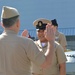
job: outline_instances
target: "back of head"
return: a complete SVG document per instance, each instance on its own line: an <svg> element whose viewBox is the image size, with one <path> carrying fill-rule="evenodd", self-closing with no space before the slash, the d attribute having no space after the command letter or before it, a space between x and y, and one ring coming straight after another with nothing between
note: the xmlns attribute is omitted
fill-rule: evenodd
<svg viewBox="0 0 75 75"><path fill-rule="evenodd" d="M17 20L19 16L19 14L18 10L12 7L7 6L3 6L2 10L1 19L2 24L3 22L4 27L9 27L13 25Z"/></svg>

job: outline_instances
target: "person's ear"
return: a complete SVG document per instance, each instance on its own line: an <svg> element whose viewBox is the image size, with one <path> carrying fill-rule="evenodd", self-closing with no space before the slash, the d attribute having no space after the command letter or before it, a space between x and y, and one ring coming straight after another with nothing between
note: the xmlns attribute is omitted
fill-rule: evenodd
<svg viewBox="0 0 75 75"><path fill-rule="evenodd" d="M16 26L17 24L17 27L20 27L20 21L18 19Z"/></svg>
<svg viewBox="0 0 75 75"><path fill-rule="evenodd" d="M0 24L2 27L3 28L5 28L3 24L3 23Z"/></svg>

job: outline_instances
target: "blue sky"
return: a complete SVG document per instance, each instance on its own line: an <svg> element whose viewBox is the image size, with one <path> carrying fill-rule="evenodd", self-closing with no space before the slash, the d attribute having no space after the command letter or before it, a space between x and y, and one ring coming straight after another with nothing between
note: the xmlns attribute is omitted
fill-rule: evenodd
<svg viewBox="0 0 75 75"><path fill-rule="evenodd" d="M21 27L21 29L34 29L33 22L35 19L42 18L46 18L52 20L50 19L55 19L56 18L59 25L59 28L66 28L75 27L75 0L0 0L0 13L1 15L2 6L11 6L17 8L20 13Z"/></svg>

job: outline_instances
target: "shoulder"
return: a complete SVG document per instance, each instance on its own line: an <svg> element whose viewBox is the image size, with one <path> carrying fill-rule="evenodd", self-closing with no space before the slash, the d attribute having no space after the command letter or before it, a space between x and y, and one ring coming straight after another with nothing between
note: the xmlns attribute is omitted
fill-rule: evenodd
<svg viewBox="0 0 75 75"><path fill-rule="evenodd" d="M56 40L55 43L55 47L60 46L60 45Z"/></svg>
<svg viewBox="0 0 75 75"><path fill-rule="evenodd" d="M66 37L64 33L60 32L59 33L59 37L62 39L66 39Z"/></svg>
<svg viewBox="0 0 75 75"><path fill-rule="evenodd" d="M21 36L17 36L17 40L21 43L27 44L34 43L32 39L25 37Z"/></svg>
<svg viewBox="0 0 75 75"><path fill-rule="evenodd" d="M59 32L60 37L61 36L65 36L65 34L61 32Z"/></svg>
<svg viewBox="0 0 75 75"><path fill-rule="evenodd" d="M59 51L59 50L63 50L64 51L63 47L56 41L55 42L55 49Z"/></svg>

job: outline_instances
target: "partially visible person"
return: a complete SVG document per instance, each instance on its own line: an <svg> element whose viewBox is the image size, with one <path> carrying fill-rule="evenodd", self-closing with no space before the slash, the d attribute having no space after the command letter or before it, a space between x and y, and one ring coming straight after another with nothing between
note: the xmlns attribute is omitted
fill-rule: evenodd
<svg viewBox="0 0 75 75"><path fill-rule="evenodd" d="M60 43L63 48L64 48L64 53L67 49L67 43L65 35L61 32L58 31L58 24L56 20L57 19L53 19L52 21L51 19L52 24L55 28L55 40L59 43Z"/></svg>
<svg viewBox="0 0 75 75"><path fill-rule="evenodd" d="M64 51L62 47L59 43L55 42L54 43L55 47L54 45L54 51L53 60L51 66L45 69L44 69L32 62L32 68L31 66L32 70L32 75L66 75L66 57L64 53ZM42 51L45 55L45 53L48 48L48 42L49 42L45 37L44 31L45 31L47 23L51 23L52 22L47 19L41 18L38 19L33 22L33 23L36 28L37 36L38 36L38 40L36 41L35 42L35 43L41 52ZM23 34L25 33L23 31L22 36L25 36ZM52 35L49 34L51 37L52 39Z"/></svg>
<svg viewBox="0 0 75 75"><path fill-rule="evenodd" d="M31 38L31 36L26 28L23 32L24 32L23 36L25 36L29 38Z"/></svg>
<svg viewBox="0 0 75 75"><path fill-rule="evenodd" d="M20 15L17 9L12 7L7 6L3 6L2 11L1 17L2 27L4 28L4 32L0 35L0 75L31 75L31 71L30 69L31 65L31 61L35 64L41 67L42 68L46 68L50 66L51 65L54 51L54 40L55 36L54 34L53 27L49 24L47 24L46 29L46 31L45 36L48 41L49 41L49 45L46 53L44 55L42 51L39 51L39 50L33 41L33 40L17 35L19 31L20 27L20 17L19 17ZM52 36L49 36L50 35Z"/></svg>

